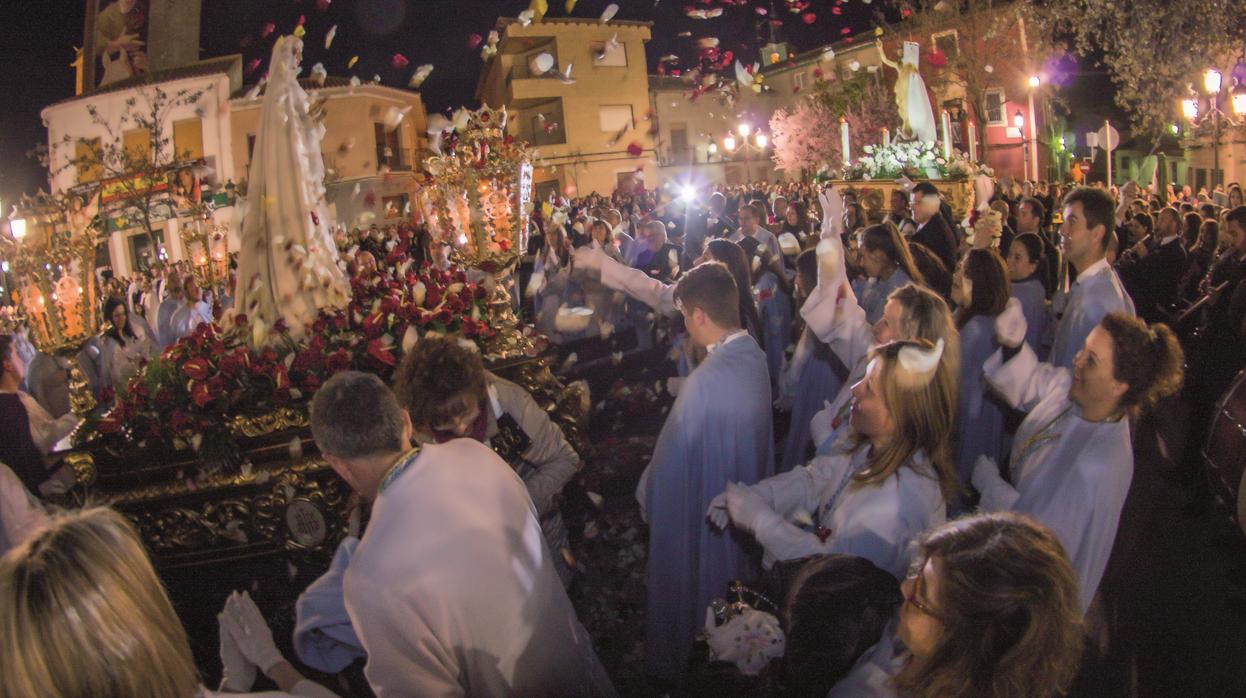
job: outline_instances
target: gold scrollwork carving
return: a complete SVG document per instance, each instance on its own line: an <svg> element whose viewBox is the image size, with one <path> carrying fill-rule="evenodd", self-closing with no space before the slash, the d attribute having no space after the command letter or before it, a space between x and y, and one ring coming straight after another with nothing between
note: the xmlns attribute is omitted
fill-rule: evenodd
<svg viewBox="0 0 1246 698"><path fill-rule="evenodd" d="M66 454L62 460L71 468L77 485L86 487L94 484L97 474L93 456L90 452L74 451Z"/></svg>
<svg viewBox="0 0 1246 698"><path fill-rule="evenodd" d="M306 414L298 410L287 407L282 407L268 414L253 417L241 416L235 416L230 425L231 431L238 435L251 438L267 435L284 429L308 426L309 422Z"/></svg>

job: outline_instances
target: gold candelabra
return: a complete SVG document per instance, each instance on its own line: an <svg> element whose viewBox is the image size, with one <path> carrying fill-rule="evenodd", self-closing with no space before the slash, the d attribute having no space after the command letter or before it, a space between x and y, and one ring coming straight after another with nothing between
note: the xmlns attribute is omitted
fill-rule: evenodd
<svg viewBox="0 0 1246 698"><path fill-rule="evenodd" d="M179 227L179 235L184 252L190 263L192 271L199 285L204 288L214 288L227 281L229 269L228 226L213 223L210 207L200 204L192 212L192 220Z"/></svg>
<svg viewBox="0 0 1246 698"><path fill-rule="evenodd" d="M42 195L36 198L26 197L10 219L10 238L0 238L17 280L17 297L32 343L43 353L71 358L69 383L71 407L76 414L84 415L96 406L94 396L74 357L100 328L96 300L95 263L97 198L87 202L78 197Z"/></svg>

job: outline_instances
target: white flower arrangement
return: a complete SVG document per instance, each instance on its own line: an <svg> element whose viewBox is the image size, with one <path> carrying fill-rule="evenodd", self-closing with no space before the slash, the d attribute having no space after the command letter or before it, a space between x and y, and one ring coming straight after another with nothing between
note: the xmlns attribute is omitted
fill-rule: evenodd
<svg viewBox="0 0 1246 698"><path fill-rule="evenodd" d="M943 156L941 146L934 142L895 142L885 145L864 145L863 150L864 155L845 168L841 174L844 180L886 180L906 176L915 179L942 179L957 180L968 179L980 173L993 174L988 167L969 161L965 153L954 151L949 159Z"/></svg>

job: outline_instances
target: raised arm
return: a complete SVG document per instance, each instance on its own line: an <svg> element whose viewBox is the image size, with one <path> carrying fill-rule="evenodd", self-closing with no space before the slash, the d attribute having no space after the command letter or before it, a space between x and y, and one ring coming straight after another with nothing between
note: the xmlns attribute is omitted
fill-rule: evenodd
<svg viewBox="0 0 1246 698"><path fill-rule="evenodd" d="M651 278L641 270L632 268L612 259L599 250L583 247L575 252L575 265L580 268L600 271L602 284L611 289L624 293L638 301L644 303L663 315L673 316L678 313L674 301L674 287Z"/></svg>

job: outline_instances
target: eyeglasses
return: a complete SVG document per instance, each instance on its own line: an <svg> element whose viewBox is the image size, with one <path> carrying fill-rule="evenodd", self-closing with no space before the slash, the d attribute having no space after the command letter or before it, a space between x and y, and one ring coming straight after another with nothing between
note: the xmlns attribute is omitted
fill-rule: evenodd
<svg viewBox="0 0 1246 698"><path fill-rule="evenodd" d="M904 596L905 600L920 612L942 622L943 618L941 613L936 610L927 603L921 600L920 596L924 593L924 581L919 571L924 568L924 563L922 567L918 567L914 573L910 574L909 579L913 581L912 588L912 592Z"/></svg>

